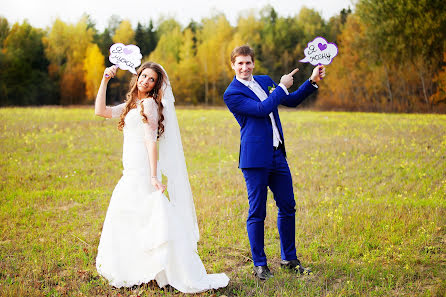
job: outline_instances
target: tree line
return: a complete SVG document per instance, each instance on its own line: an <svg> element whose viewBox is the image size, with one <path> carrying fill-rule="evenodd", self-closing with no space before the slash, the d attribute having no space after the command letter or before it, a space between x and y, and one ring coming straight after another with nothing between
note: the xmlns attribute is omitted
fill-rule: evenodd
<svg viewBox="0 0 446 297"><path fill-rule="evenodd" d="M302 8L295 16L280 17L272 6L266 6L259 10L254 10L239 17L236 25L232 26L224 14L217 14L183 26L173 18L161 18L155 23L150 20L133 28L130 22L113 15L109 20L108 25L101 33L97 30L94 21L86 14L75 24L69 24L57 18L48 29L34 28L27 21L10 25L5 17L0 17L0 106L23 105L68 105L91 104L94 100L105 67L111 65L108 59L110 46L114 43L135 44L140 47L144 61L151 60L160 63L167 70L178 104L191 104L221 105L223 92L234 76L229 59L232 49L239 45L248 44L255 49L255 74L268 74L276 80L296 67L301 69L295 76L295 88L310 76L313 66L299 62L304 56L303 51L309 42L317 36L322 36L338 45L339 54L327 68L327 77L323 81L319 92L307 101L305 105L323 109L411 112L446 112L446 13L441 0L359 0L353 9L347 8L325 21L315 9ZM107 97L108 104L115 104L124 100L131 74L127 71L118 71L117 77L110 82Z"/></svg>

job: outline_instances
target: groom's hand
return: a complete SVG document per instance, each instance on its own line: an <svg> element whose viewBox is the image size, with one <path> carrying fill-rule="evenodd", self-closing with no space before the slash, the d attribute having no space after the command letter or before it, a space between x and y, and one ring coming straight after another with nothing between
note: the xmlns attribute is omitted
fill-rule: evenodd
<svg viewBox="0 0 446 297"><path fill-rule="evenodd" d="M293 75L299 71L298 67L288 74L282 76L280 82L281 83L288 89L289 88L293 85Z"/></svg>
<svg viewBox="0 0 446 297"><path fill-rule="evenodd" d="M315 82L319 82L324 76L325 78L325 67L322 65L318 65L318 66L314 68L311 76L310 79Z"/></svg>

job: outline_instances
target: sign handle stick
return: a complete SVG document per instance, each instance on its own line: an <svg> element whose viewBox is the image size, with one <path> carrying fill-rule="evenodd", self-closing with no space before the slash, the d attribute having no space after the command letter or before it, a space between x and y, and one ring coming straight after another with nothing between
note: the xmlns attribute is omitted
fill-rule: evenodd
<svg viewBox="0 0 446 297"><path fill-rule="evenodd" d="M321 74L321 69L319 69L319 74ZM318 62L318 66L323 64L319 63ZM324 77L320 77L321 81L323 78Z"/></svg>

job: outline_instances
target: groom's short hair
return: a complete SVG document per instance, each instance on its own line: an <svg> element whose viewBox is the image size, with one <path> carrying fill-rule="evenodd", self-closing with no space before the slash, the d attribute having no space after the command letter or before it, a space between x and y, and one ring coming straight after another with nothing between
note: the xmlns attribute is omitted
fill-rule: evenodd
<svg viewBox="0 0 446 297"><path fill-rule="evenodd" d="M254 50L248 45L244 45L237 47L232 51L231 56L231 62L234 64L237 56L251 56L252 62L254 62Z"/></svg>

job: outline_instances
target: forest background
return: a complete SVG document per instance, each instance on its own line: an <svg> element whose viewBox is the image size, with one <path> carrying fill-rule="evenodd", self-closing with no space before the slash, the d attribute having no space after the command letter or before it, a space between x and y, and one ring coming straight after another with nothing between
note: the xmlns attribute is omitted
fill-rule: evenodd
<svg viewBox="0 0 446 297"><path fill-rule="evenodd" d="M315 10L303 7L295 16L281 17L271 5L239 16L236 26L232 26L224 14L218 13L183 26L173 18L148 19L146 24L138 23L134 29L130 22L115 15L111 16L107 27L99 33L91 16L85 15L74 25L57 18L49 29L34 28L28 22L9 24L7 18L0 16L0 106L53 105L80 105L93 103L105 67L112 65L108 60L110 46L114 43L135 44L140 47L144 61L152 60L162 64L170 76L177 103L187 105L223 105L222 94L234 76L228 57L235 46L249 44L256 52L256 74L270 74L276 81L297 66L301 69L295 76L295 88L311 75L312 65L299 63L307 43L319 35L338 45L339 54L327 68L327 76L321 83L320 91L303 106L323 110L344 110L394 112L446 112L446 10L443 0L358 0L354 6L342 10L327 21ZM107 101L110 105L124 101L131 72L119 71L117 77L109 85Z"/></svg>

